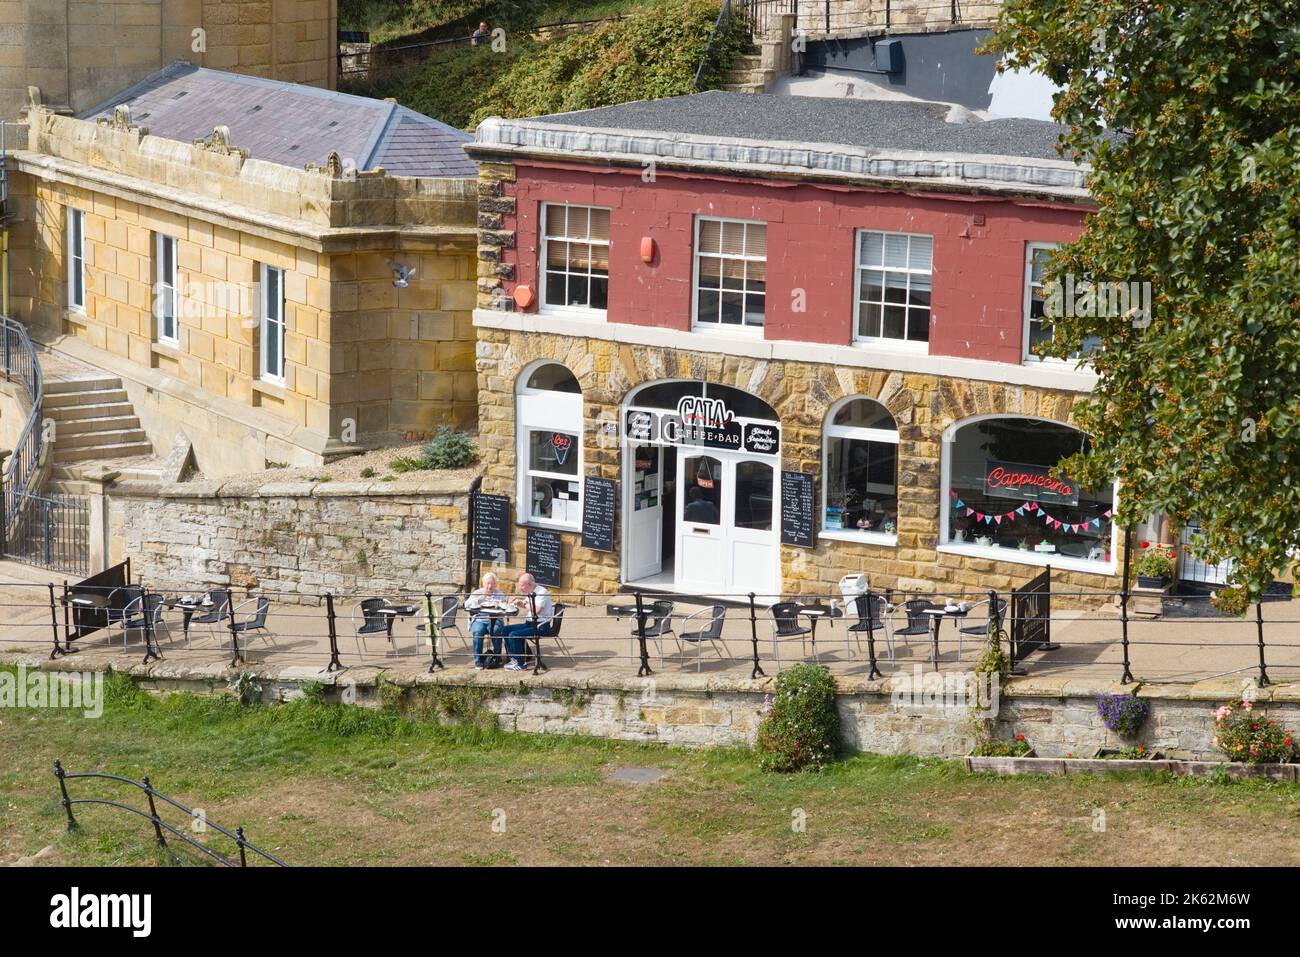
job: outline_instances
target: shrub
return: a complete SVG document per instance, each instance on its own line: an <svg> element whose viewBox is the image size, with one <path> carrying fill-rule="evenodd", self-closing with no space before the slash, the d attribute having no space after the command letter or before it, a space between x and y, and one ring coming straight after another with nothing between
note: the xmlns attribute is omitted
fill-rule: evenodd
<svg viewBox="0 0 1300 957"><path fill-rule="evenodd" d="M1016 734L1012 742L987 740L977 742L972 751L972 755L982 757L995 756L1000 757L1023 756L1027 755L1032 751L1032 747L1023 734Z"/></svg>
<svg viewBox="0 0 1300 957"><path fill-rule="evenodd" d="M1212 742L1229 760L1248 763L1288 763L1294 756L1293 734L1278 725L1276 721L1255 713L1252 702L1242 701L1238 707L1224 705L1215 712L1215 735Z"/></svg>
<svg viewBox="0 0 1300 957"><path fill-rule="evenodd" d="M1149 706L1137 697L1137 689L1133 693L1111 694L1102 694L1097 697L1098 712L1107 728L1123 737L1134 737L1150 714Z"/></svg>
<svg viewBox="0 0 1300 957"><path fill-rule="evenodd" d="M1151 547L1150 542L1141 542L1143 551L1137 563L1137 571L1139 575L1148 577L1169 579L1173 577L1175 554L1172 549L1158 548Z"/></svg>
<svg viewBox="0 0 1300 957"><path fill-rule="evenodd" d="M429 469L449 469L462 468L470 464L477 454L477 449L466 432L456 431L447 426L442 426L431 441L423 447L422 454L423 467Z"/></svg>
<svg viewBox="0 0 1300 957"><path fill-rule="evenodd" d="M839 749L839 718L835 703L835 684L826 666L800 663L778 674L770 704L764 703L765 713L758 730L757 746L760 756L760 766L763 770L786 773L808 768L819 771L834 758Z"/></svg>

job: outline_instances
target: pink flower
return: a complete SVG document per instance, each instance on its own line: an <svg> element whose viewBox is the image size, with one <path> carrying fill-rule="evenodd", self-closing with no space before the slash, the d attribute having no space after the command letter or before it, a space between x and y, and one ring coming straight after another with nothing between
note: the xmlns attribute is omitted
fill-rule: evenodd
<svg viewBox="0 0 1300 957"><path fill-rule="evenodd" d="M1225 705L1216 710L1215 715L1217 721L1224 721L1232 714L1232 707Z"/></svg>

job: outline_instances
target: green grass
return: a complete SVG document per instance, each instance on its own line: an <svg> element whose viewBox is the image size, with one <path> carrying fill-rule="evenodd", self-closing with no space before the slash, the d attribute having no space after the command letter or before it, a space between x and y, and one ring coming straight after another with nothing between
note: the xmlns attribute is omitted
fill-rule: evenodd
<svg viewBox="0 0 1300 957"><path fill-rule="evenodd" d="M244 824L250 839L294 864L688 864L852 863L1300 864L1300 787L1262 781L1214 782L1148 774L1019 779L967 774L956 761L862 755L840 760L821 773L784 776L760 772L753 754L743 748L693 751L578 737L507 734L486 726L487 692L444 691L407 704L408 714L302 700L275 706L243 706L228 698L144 695L125 677L113 676L103 717L92 721L70 711L0 711L0 845L0 865L53 846L42 864L192 864L195 858L154 848L147 822L108 807L77 807L81 829L66 835L51 765L59 757L69 771L101 770L136 778L148 773L155 786L228 827ZM652 765L668 772L656 785L612 784L607 772L622 765ZM73 796L118 796L142 805L139 795L105 782L73 782ZM471 723L448 728L425 718L453 709ZM1094 810L1106 813L1106 832L1093 831ZM801 810L807 823L802 833L791 826ZM504 834L492 829L499 814L507 823Z"/></svg>
<svg viewBox="0 0 1300 957"><path fill-rule="evenodd" d="M536 25L606 18L655 4L660 0L339 0L339 29L370 31L372 42L388 42L427 30L462 23L473 24L485 19L494 27L500 25L514 29ZM459 29L447 29L448 34L460 33Z"/></svg>
<svg viewBox="0 0 1300 957"><path fill-rule="evenodd" d="M719 6L717 0L663 0L641 13L587 32L538 43L518 33L510 33L504 52L495 52L486 46L441 50L422 62L393 73L346 84L347 92L379 98L393 97L401 104L460 128L471 129L486 116L519 117L569 111L689 93L694 90L694 74L705 53ZM707 89L718 86L746 38L739 25L711 49L702 83ZM568 13L582 15L575 7Z"/></svg>

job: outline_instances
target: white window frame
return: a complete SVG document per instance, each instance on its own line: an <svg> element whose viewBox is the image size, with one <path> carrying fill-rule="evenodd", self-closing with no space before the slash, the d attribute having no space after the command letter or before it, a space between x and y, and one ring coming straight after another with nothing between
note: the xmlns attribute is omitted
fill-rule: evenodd
<svg viewBox="0 0 1300 957"><path fill-rule="evenodd" d="M910 293L911 275L929 275L931 291L931 304L928 309L929 316L927 322L931 323L934 316L933 301L934 279L934 236L930 234L913 233L867 228L863 227L854 231L854 256L853 291L854 307L852 333L852 340L855 345L881 347L909 352L929 353L929 329L926 341L921 341L883 336L865 336L860 334L862 302L861 295L863 269L879 270L883 273L901 273L908 277L908 289ZM883 239L892 236L904 236L910 240L915 237L929 239L931 244L931 267L928 273L920 269L878 266L863 266L862 255L865 234L878 233ZM914 307L905 304L905 332L907 327L907 311ZM881 324L883 329L883 305Z"/></svg>
<svg viewBox="0 0 1300 957"><path fill-rule="evenodd" d="M588 204L543 202L541 206L538 227L539 244L538 281L538 292L539 312L554 314L565 314L594 319L606 319L608 310L587 306L576 306L567 303L555 304L547 302L548 274L548 244L552 239L563 242L583 242L595 246L605 246L608 262L611 240L576 239L548 236L548 209L553 207L601 210L611 214L610 228L612 233L612 209ZM610 273L606 278L606 303L612 281L612 263ZM566 275L580 275L569 270L566 265ZM591 274L589 269L587 276L590 282Z"/></svg>
<svg viewBox="0 0 1300 957"><path fill-rule="evenodd" d="M156 341L161 344L172 346L179 346L179 319L180 315L178 258L179 244L177 239L162 233L155 233L155 257L154 312L156 323ZM162 295L164 290L170 290L171 314L169 318L163 311L164 299ZM171 268L169 274L164 274L164 265L167 259L165 251L169 245L171 252ZM166 327L170 317L172 335L167 334Z"/></svg>
<svg viewBox="0 0 1300 957"><path fill-rule="evenodd" d="M827 528L826 523L827 493L830 482L829 467L829 443L831 439L844 439L891 444L898 447L900 443L896 419L894 430L876 429L854 426L836 425L832 422L841 409L856 401L868 401L885 408L881 402L865 395L855 395L836 402L828 412L823 425L822 452L822 467L825 478L821 483L821 527L819 535L824 538L890 546L897 545L897 527L892 534L882 531ZM894 483L896 498L898 493L898 458L896 452Z"/></svg>
<svg viewBox="0 0 1300 957"><path fill-rule="evenodd" d="M258 343L259 363L259 379L282 387L285 383L285 372L288 364L284 353L286 324L284 286L285 270L262 263L259 272L259 339ZM279 371L267 367L268 356L266 345L272 335L278 340ZM268 277L273 271L278 277L277 287L278 291L277 301L272 303L268 294L269 288Z"/></svg>
<svg viewBox="0 0 1300 957"><path fill-rule="evenodd" d="M944 430L941 439L941 472L939 541L935 550L941 554L961 555L1015 564L1056 568L1110 576L1117 574L1120 542L1119 523L1111 517L1110 562L1075 558L1054 553L1048 554L994 546L981 546L971 542L957 543L951 542L951 514L950 499L953 450L958 430L988 419L1023 419L1036 420L1055 425L1069 425L1052 420L1045 420L1038 416L999 412L975 415L953 423ZM1120 484L1116 481L1112 483L1112 517L1119 507Z"/></svg>
<svg viewBox="0 0 1300 957"><path fill-rule="evenodd" d="M1038 356L1031 352L1031 306L1033 289L1032 280L1033 261L1035 253L1041 251L1051 252L1059 247L1058 243L1031 241L1026 243L1024 260L1022 349L1023 362L1030 364L1048 362L1060 364L1074 364L1053 356Z"/></svg>
<svg viewBox="0 0 1300 957"><path fill-rule="evenodd" d="M710 253L702 253L700 246L701 225L705 222L731 223L749 226L763 226L765 233L769 224L765 221L701 215L695 217L692 263L691 315L693 331L729 334L739 334L754 337L763 337L767 319L767 303L769 299L768 279L764 278L764 321L762 325L727 324L720 321L703 321L699 320L700 264L702 256L721 259L735 259L745 262L763 262L766 277L768 256L726 256ZM749 295L746 277L742 291L742 310L745 296Z"/></svg>
<svg viewBox="0 0 1300 957"><path fill-rule="evenodd" d="M582 497L585 493L583 478L585 474L584 410L582 394L530 388L526 384L537 370L547 365L564 365L552 360L543 360L527 366L520 374L516 391L516 518L520 525L564 531L580 532L582 527L581 517ZM557 432L575 435L577 440L577 471L573 475L530 468L530 435L532 431ZM533 478L554 479L574 484L578 487L577 518L565 522L531 515Z"/></svg>
<svg viewBox="0 0 1300 957"><path fill-rule="evenodd" d="M66 236L68 247L68 310L85 315L87 301L85 258L85 215L83 210L68 206ZM79 299L73 298L79 285L81 294Z"/></svg>

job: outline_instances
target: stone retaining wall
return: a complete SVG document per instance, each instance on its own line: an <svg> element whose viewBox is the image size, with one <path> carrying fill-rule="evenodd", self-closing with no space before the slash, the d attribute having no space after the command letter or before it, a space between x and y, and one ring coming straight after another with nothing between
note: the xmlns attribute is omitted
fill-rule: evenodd
<svg viewBox="0 0 1300 957"><path fill-rule="evenodd" d="M540 675L452 670L435 673L386 671L366 666L329 674L308 665L256 672L268 703L301 697L306 682L325 684L327 698L373 707L392 702L444 721L492 721L504 730L537 733L572 734L691 747L752 745L773 680L687 674L659 674L644 680L611 671L577 678L560 671ZM1122 741L1106 730L1096 710L1096 694L1123 690L1117 685L1058 679L1011 678L1003 689L994 735L1004 740L1023 733L1041 757L1091 757L1098 748L1140 743L1176 760L1219 760L1213 744L1213 712L1219 705L1239 700L1245 686L1239 681L1222 679L1190 685L1147 684L1141 691L1152 712L1137 741ZM845 743L851 751L955 758L969 753L974 742L971 714L965 707L927 708L896 700L888 680L839 679L837 700ZM134 656L116 664L148 690L224 694L233 672L223 664L185 666L164 661L142 666ZM1300 684L1255 689L1257 710L1289 728L1300 728ZM22 660L29 666L70 670L103 669L107 663L83 657L47 662L35 657Z"/></svg>
<svg viewBox="0 0 1300 957"><path fill-rule="evenodd" d="M108 514L111 561L131 557L134 577L156 586L192 590L201 584L226 585L266 592L316 596L327 590L345 594L385 594L461 588L465 577L469 480L462 474L455 478L399 478L392 482L248 482L119 483L108 490Z"/></svg>

